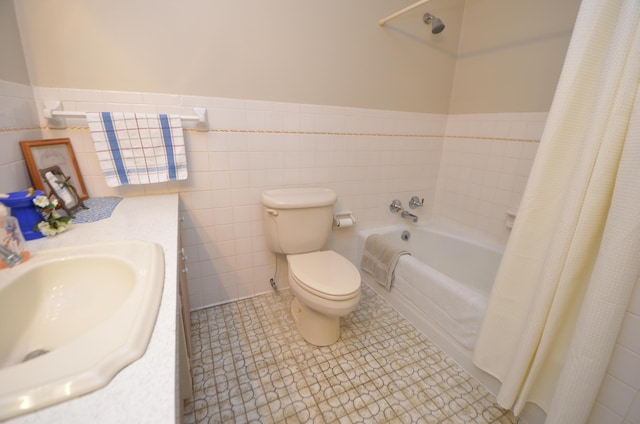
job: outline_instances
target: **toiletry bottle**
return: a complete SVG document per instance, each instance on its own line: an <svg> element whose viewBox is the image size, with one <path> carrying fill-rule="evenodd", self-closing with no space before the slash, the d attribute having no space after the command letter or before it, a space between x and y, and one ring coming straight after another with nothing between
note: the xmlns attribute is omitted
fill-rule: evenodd
<svg viewBox="0 0 640 424"><path fill-rule="evenodd" d="M15 253L19 254L25 262L29 257L29 252L27 248L26 243L21 231L17 218L10 215L8 210L5 206L0 204L0 243ZM7 266L0 260L0 269L4 268Z"/></svg>

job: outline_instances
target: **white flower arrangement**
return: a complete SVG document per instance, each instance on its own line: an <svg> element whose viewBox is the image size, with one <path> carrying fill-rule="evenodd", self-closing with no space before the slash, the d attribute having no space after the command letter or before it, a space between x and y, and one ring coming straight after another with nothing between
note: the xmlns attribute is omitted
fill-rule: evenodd
<svg viewBox="0 0 640 424"><path fill-rule="evenodd" d="M68 216L60 216L55 210L58 205L58 199L50 199L46 196L40 194L33 199L34 204L43 217L45 219L34 226L34 231L37 231L48 237L56 235L69 229L71 225L71 218Z"/></svg>
<svg viewBox="0 0 640 424"><path fill-rule="evenodd" d="M50 207L55 208L58 204L58 200L56 199L50 200L47 196L41 195L37 195L33 200L34 205L37 207L44 210Z"/></svg>

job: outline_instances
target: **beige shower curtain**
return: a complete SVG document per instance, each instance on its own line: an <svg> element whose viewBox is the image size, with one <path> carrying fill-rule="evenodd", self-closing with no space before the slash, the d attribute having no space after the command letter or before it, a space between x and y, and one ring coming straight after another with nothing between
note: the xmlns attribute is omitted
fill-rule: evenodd
<svg viewBox="0 0 640 424"><path fill-rule="evenodd" d="M578 424L586 421L602 381L631 293L640 273L640 97L637 90L640 77L640 0L583 0L554 100L536 158L498 274L474 352L474 363L500 380L502 384L497 397L500 404L519 414L527 402L536 403L547 412L547 423Z"/></svg>

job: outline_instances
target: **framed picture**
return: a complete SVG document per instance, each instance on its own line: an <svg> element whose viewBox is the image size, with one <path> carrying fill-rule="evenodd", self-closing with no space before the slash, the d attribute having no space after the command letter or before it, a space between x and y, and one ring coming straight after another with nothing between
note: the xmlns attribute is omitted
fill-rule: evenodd
<svg viewBox="0 0 640 424"><path fill-rule="evenodd" d="M35 189L44 191L46 195L51 195L51 190L49 185L44 182L41 171L55 166L59 167L64 175L68 177L68 184L72 185L77 190L77 194L80 200L87 200L88 196L69 138L62 138L58 139L49 139L41 140L21 141L20 146L33 184Z"/></svg>
<svg viewBox="0 0 640 424"><path fill-rule="evenodd" d="M70 178L65 175L58 165L51 167L39 171L42 177L50 189L52 194L57 198L61 207L66 211L68 216L73 218L74 217L73 213L75 209L82 208L87 209L82 200L80 199L76 190L70 182Z"/></svg>

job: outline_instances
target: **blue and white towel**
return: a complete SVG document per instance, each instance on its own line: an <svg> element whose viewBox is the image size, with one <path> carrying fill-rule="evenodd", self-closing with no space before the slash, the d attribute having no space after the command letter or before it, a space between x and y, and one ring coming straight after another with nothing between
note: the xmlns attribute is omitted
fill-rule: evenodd
<svg viewBox="0 0 640 424"><path fill-rule="evenodd" d="M113 187L129 184L146 184L186 179L188 174L185 147L181 120L179 115L103 112L86 114L98 159L108 186Z"/></svg>

